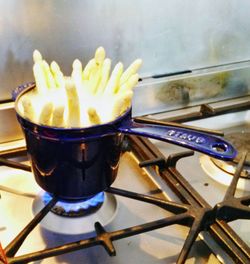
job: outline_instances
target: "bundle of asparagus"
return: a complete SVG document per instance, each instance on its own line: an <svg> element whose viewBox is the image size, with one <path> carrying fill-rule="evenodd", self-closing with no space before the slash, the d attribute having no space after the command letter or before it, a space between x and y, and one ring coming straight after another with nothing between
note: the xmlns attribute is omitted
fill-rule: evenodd
<svg viewBox="0 0 250 264"><path fill-rule="evenodd" d="M20 98L19 105L19 112L26 118L33 122L45 125L70 128L71 127L85 127L98 124L106 123L115 119L123 113L130 107L133 94L133 88L137 85L139 77L137 72L143 62L140 58L136 60L123 72L123 64L120 62L116 64L111 74L111 60L105 57L105 51L103 47L99 47L96 51L94 56L83 69L81 62L77 58L72 64L73 69L70 77L65 77L60 69L59 65L53 61L50 66L48 64L37 50L34 51L33 56L34 63L33 70L36 84L36 88L31 91L26 93Z"/></svg>

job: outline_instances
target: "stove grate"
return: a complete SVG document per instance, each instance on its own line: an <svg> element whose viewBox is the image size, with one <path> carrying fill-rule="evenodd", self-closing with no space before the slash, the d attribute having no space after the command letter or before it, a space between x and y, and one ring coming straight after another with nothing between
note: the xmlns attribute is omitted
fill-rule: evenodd
<svg viewBox="0 0 250 264"><path fill-rule="evenodd" d="M249 263L250 255L250 249L230 227L227 223L236 219L250 219L249 207L250 203L250 197L235 198L234 195L236 187L246 154L242 158L234 177L234 179L228 189L227 195L225 196L223 201L219 203L213 208L209 205L176 169L176 164L179 159L195 154L191 151L170 155L167 160L161 153L148 139L132 137L131 140L133 141L134 149L139 160L146 160L140 165L145 166L150 166L155 165L159 166L160 175L166 183L175 193L184 204L190 205L193 210L194 220L191 227L190 232L180 255L177 263L184 263L193 241L194 241L200 231L207 230L230 256L234 259L235 263Z"/></svg>
<svg viewBox="0 0 250 264"><path fill-rule="evenodd" d="M212 208L208 205L180 174L175 167L179 159L193 155L193 151L188 151L172 155L165 159L159 151L146 139L131 136L129 137L133 152L139 157L147 160L140 163L140 166L159 166L160 175L172 188L181 199L180 203L157 198L152 196L136 193L125 190L110 187L106 192L149 203L160 207L169 212L173 213L172 216L119 230L107 232L99 222L94 223L96 235L90 238L35 252L19 256L14 256L29 234L47 214L58 201L56 197L51 200L33 219L7 246L4 250L7 262L2 261L2 263L26 263L82 249L99 245L103 246L110 256L116 255L116 251L112 242L117 240L171 225L176 224L183 225L191 228L176 263L185 263L191 248L197 237L201 231L209 231L219 243L232 257L236 263L248 263L250 256L250 249L233 231L227 224L227 222L243 218L250 219L250 197L235 198L234 195L237 182L246 156L242 157L232 182L228 189L223 201ZM0 162L4 165L4 159ZM24 169L21 165L19 169Z"/></svg>

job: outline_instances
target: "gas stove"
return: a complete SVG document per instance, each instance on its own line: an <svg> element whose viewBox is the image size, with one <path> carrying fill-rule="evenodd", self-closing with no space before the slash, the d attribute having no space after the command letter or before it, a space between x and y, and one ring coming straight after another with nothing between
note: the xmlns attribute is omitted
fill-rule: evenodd
<svg viewBox="0 0 250 264"><path fill-rule="evenodd" d="M228 173L207 156L166 143L133 136L128 136L124 142L124 152L121 159L117 178L112 186L103 193L98 194L97 201L88 201L93 208L85 214L76 215L75 211L82 212L90 205L78 203L73 205L49 196L36 184L27 161L24 141L20 140L13 143L1 144L0 186L1 193L0 206L3 215L0 220L0 228L2 252L2 262L17 263L149 263L249 263L250 255L250 231L249 227L250 211L249 207L250 201L248 166L247 145L238 156L233 172ZM224 131L225 136L236 133L246 134L250 132L250 106L248 97L235 100L227 100L219 103L209 104L159 114L148 115L142 118L136 118L137 122L143 121L159 123L174 122L180 125L198 127L208 132L221 134L220 130ZM212 170L207 164L212 165Z"/></svg>

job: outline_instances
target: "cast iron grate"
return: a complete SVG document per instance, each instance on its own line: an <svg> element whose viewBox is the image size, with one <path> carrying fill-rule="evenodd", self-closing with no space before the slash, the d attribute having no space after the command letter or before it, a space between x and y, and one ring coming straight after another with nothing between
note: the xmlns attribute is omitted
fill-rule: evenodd
<svg viewBox="0 0 250 264"><path fill-rule="evenodd" d="M234 197L236 187L243 165L246 154L242 157L232 181L225 196L223 201L219 203L212 208L177 170L176 165L179 159L193 155L195 152L190 151L174 154L165 159L163 155L160 152L149 140L141 138L132 138L135 146L134 150L141 159L148 159L140 164L143 166L151 166L156 164L159 168L161 177L171 188L183 203L188 206L191 206L190 211L193 216L190 226L190 231L188 236L177 263L184 263L187 255L193 242L201 230L207 230L219 244L233 259L235 263L249 263L250 255L250 249L246 243L233 231L227 223L236 219L250 219L250 196L238 198Z"/></svg>
<svg viewBox="0 0 250 264"><path fill-rule="evenodd" d="M174 214L172 216L119 230L107 232L99 222L93 223L96 231L96 236L66 244L19 256L15 256L18 250L30 233L48 213L58 200L55 196L32 220L5 248L0 250L0 263L26 263L74 251L99 245L103 246L110 256L115 256L116 252L113 241L150 231L175 224L183 225L190 227L190 230L179 255L176 263L180 264L185 262L192 246L201 231L209 231L219 243L234 260L237 263L249 263L250 255L250 249L233 231L226 223L238 219L250 219L250 196L235 199L234 195L238 179L243 166L246 153L241 159L234 177L222 202L217 204L214 208L210 207L189 184L177 170L175 164L181 159L194 154L190 151L174 154L165 159L152 143L146 139L130 136L129 140L132 151L137 156L147 161L141 162L139 166L159 166L159 174L180 198L182 202L180 203L161 199L151 196L132 192L125 190L110 187L107 192L152 204ZM18 169L18 163L1 158L0 163L4 165L12 166ZM23 167L21 164L20 169L30 170L30 166Z"/></svg>

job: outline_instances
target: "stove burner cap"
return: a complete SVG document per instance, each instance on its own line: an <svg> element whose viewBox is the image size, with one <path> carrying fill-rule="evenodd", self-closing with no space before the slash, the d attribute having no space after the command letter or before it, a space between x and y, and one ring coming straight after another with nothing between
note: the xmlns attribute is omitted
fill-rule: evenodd
<svg viewBox="0 0 250 264"><path fill-rule="evenodd" d="M246 132L240 132L236 133L231 133L225 136L225 139L231 142L236 149L237 149L238 153L237 157L232 161L222 161L214 158L210 158L216 166L222 170L229 174L234 175L235 172L239 161L242 156L243 152L246 151L248 152L244 165L244 167L241 173L241 177L243 177L250 178L250 133Z"/></svg>
<svg viewBox="0 0 250 264"><path fill-rule="evenodd" d="M237 157L235 158L233 162L238 163L243 153L243 152L247 151L248 153L246 158L245 163L246 166L250 166L250 133L242 131L242 132L231 133L226 135L225 134L225 139L230 142L231 142L233 146L237 149L238 153Z"/></svg>
<svg viewBox="0 0 250 264"><path fill-rule="evenodd" d="M104 194L105 193L101 192L87 200L74 202L62 201L59 200L56 204L50 211L58 215L66 217L77 217L86 216L95 212L102 206L104 199ZM52 199L52 196L46 192L43 194L42 199L45 205Z"/></svg>
<svg viewBox="0 0 250 264"><path fill-rule="evenodd" d="M245 190L250 191L250 133L242 131L243 132L232 133L225 135L225 139L230 142L231 142L233 146L237 149L238 153L237 157L232 161L224 161L213 158L205 155L201 155L200 158L201 167L207 174L209 176L216 181L224 185L229 186L235 173L239 162L243 154L246 150L248 153L239 179L237 185L237 189Z"/></svg>
<svg viewBox="0 0 250 264"><path fill-rule="evenodd" d="M214 180L217 182L226 186L229 186L233 178L233 172L231 173L229 173L215 165L214 161L209 156L205 155L200 155L200 163L202 168L208 176L209 176ZM237 189L240 189L246 191L250 191L250 177L240 177L237 184Z"/></svg>

